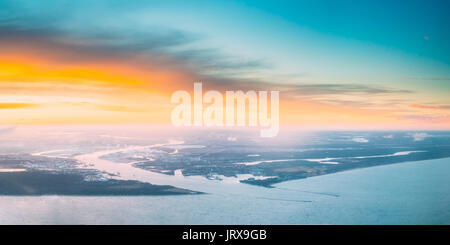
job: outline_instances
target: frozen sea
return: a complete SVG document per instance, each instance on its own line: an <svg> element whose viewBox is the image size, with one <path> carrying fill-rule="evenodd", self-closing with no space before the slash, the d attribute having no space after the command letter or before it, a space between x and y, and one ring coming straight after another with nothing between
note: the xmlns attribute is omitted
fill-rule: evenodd
<svg viewBox="0 0 450 245"><path fill-rule="evenodd" d="M450 162L450 158L402 163L353 170L286 182L275 185L271 196L236 194L231 193L176 196L0 196L0 224L450 224ZM261 187L255 191L267 192L265 188ZM284 194L277 198L277 190Z"/></svg>

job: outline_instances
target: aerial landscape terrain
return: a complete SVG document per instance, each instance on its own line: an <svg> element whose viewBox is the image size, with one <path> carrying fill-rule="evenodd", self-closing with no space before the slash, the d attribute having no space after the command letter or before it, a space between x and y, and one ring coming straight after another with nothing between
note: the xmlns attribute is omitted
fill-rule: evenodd
<svg viewBox="0 0 450 245"><path fill-rule="evenodd" d="M450 133L445 131L416 132L412 131L377 131L373 132L331 131L307 132L293 131L281 140L269 140L261 138L255 132L226 130L200 130L195 132L189 131L182 135L152 135L152 130L159 131L150 127L138 136L107 130L91 132L87 130L71 130L59 132L40 130L35 139L27 132L28 143L24 143L20 136L21 131L31 130L25 126L10 129L8 140L2 142L0 158L0 193L10 195L39 195L48 194L71 195L151 195L200 194L202 190L192 190L182 188L184 180L191 181L196 178L199 182L204 181L244 184L272 188L274 184L286 181L322 175L348 170L388 164L444 158L450 157ZM168 183L176 183L177 186L159 185L165 177Z"/></svg>
<svg viewBox="0 0 450 245"><path fill-rule="evenodd" d="M268 1L264 0L209 1L149 0L122 1L118 0L0 0L0 224L152 224L156 225L227 224L370 224L435 225L450 225L450 1L430 0L397 1L377 0Z"/></svg>

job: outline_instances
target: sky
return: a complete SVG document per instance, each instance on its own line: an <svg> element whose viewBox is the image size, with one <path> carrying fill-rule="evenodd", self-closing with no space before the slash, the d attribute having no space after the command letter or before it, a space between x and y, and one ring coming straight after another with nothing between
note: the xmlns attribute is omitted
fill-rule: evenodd
<svg viewBox="0 0 450 245"><path fill-rule="evenodd" d="M0 6L0 124L66 124L141 123L170 124L170 113L174 106L170 101L171 94L178 89L192 91L194 82L201 81L205 90L280 90L280 125L299 127L366 129L450 129L450 22L448 1L195 1L33 1L15 1L1 0Z"/></svg>

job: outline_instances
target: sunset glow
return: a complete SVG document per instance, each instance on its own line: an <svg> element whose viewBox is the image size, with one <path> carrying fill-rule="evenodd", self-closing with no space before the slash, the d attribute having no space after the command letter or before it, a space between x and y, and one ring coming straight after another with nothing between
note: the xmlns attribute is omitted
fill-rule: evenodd
<svg viewBox="0 0 450 245"><path fill-rule="evenodd" d="M24 28L28 23L25 19L35 13L24 13L23 18L15 23L2 21L0 33L0 119L2 124L49 124L136 123L169 124L171 109L175 106L170 103L170 94L178 89L191 90L193 82L202 81L205 87L223 92L227 90L280 90L280 125L325 128L357 128L372 129L403 128L450 129L448 86L448 77L439 77L449 73L447 60L429 58L425 59L408 59L398 55L398 72L387 71L378 61L389 60L389 53L381 53L365 64L363 69L349 70L346 76L333 76L330 67L315 68L319 73L306 70L310 65L323 59L321 51L317 51L318 60L314 60L314 55L308 58L312 62L304 67L306 61L294 55L289 55L289 60L297 60L299 69L303 72L314 74L306 76L285 76L286 68L280 63L270 69L256 63L254 70L249 60L240 66L228 60L248 59L235 54L222 64L208 58L198 58L201 54L193 54L198 48L175 51L171 50L196 41L189 41L185 44L171 44L166 48L152 48L152 40L158 37L169 43L175 42L169 31L157 34L152 30L139 31L139 35L149 35L148 48L134 49L133 37L116 38L127 25L108 30L111 37L85 35L82 27L75 28L73 33L64 31L41 32ZM350 64L360 59L355 55L334 61L336 57L330 54L327 66L340 66L342 62ZM415 66L422 63L423 77L415 78L419 74L410 74L402 72L403 66ZM359 50L355 48L354 52L364 52L370 56L374 50ZM229 73L228 68L235 65L239 71ZM146 25L146 21L133 20L135 24ZM63 22L77 24L74 20L68 19ZM432 36L420 42L432 42ZM278 53L282 54L287 51L279 47ZM324 36L324 40L335 40L330 36ZM129 25L129 32L138 27ZM373 70L364 75L364 68ZM381 70L375 77L372 71ZM365 81L361 80L358 76L366 76ZM108 25L99 21L99 26ZM42 25L50 24L43 20Z"/></svg>

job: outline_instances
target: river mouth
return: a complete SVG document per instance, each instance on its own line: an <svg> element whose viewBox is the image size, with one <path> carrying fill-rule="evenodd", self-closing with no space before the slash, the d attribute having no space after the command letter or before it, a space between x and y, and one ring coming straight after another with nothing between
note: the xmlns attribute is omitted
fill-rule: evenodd
<svg viewBox="0 0 450 245"><path fill-rule="evenodd" d="M202 176L184 176L180 170L176 170L174 175L163 174L152 171L139 168L133 166L134 162L122 163L115 162L100 158L103 156L110 154L135 150L139 150L150 149L158 147L177 146L183 146L183 142L176 141L165 143L148 145L144 146L132 146L111 150L100 151L87 154L79 155L74 157L80 164L81 162L80 168L91 168L110 175L111 178L123 180L132 180L149 183L155 185L168 185L179 188L188 189L192 191L196 191L213 194L236 193L234 194L243 193L244 189L257 189L260 191L267 188L240 183L240 177L228 177L225 182L223 178L209 179ZM245 178L252 178L250 175Z"/></svg>
<svg viewBox="0 0 450 245"><path fill-rule="evenodd" d="M84 137L82 141L65 145L61 144L54 144L48 147L40 147L40 151L32 151L39 161L48 161L50 165L59 167L59 163L68 162L61 166L61 171L72 168L81 173L91 170L92 176L102 178L129 181L136 181L156 185L161 185L214 195L231 195L270 199L275 198L296 201L309 201L301 195L293 195L292 191L281 188L277 184L291 181L373 166L441 158L450 157L449 145L437 143L446 139L442 137L430 137L429 141L414 141L407 132L398 132L394 138L384 138L385 132L363 134L370 142L356 142L351 139L363 133L355 132L325 132L309 136L309 141L301 142L272 143L264 141L250 134L216 131L212 130L198 135L183 135L139 138L131 140L131 137L114 139L110 137ZM228 141L229 136L239 136L239 141Z"/></svg>
<svg viewBox="0 0 450 245"><path fill-rule="evenodd" d="M173 175L164 174L138 168L133 166L133 162L121 163L103 159L102 156L115 153L135 150L150 149L158 147L165 147L169 146L186 147L183 143L179 141L141 146L133 146L111 150L100 151L73 157L80 163L79 168L91 168L104 173L108 174L110 178L121 180L131 180L149 183L155 185L167 185L182 189L208 194L224 196L238 196L250 198L287 201L292 202L310 202L300 196L296 197L292 197L292 191L275 188L268 188L261 186L253 185L239 182L246 179L264 177L245 174L234 177L229 177L217 175L213 178L207 178L203 176L184 176L180 170L176 170Z"/></svg>

